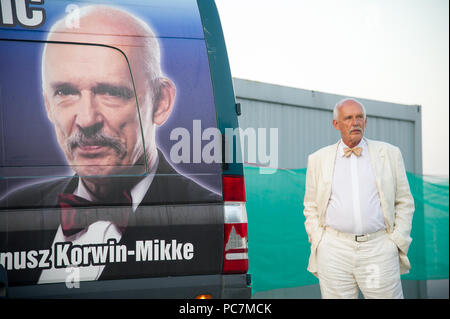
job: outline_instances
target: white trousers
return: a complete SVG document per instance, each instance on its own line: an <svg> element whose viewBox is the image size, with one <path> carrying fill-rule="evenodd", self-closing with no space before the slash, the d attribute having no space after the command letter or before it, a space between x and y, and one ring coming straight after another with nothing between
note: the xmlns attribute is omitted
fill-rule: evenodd
<svg viewBox="0 0 450 319"><path fill-rule="evenodd" d="M327 227L317 248L318 275L322 299L337 299L341 298L350 299L358 299L358 287L366 299L402 299L403 295L400 276L398 249L386 232L378 233L376 237L364 242L358 242L352 237Z"/></svg>

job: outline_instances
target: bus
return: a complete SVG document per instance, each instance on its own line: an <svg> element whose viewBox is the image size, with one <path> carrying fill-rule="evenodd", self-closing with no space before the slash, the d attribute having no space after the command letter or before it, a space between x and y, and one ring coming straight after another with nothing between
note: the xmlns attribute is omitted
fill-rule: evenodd
<svg viewBox="0 0 450 319"><path fill-rule="evenodd" d="M248 272L248 228L243 165L236 159L239 148L238 123L239 106L236 102L226 49L219 17L214 1L206 0L89 0L1 0L0 29L0 294L4 298L251 298L251 278Z"/></svg>

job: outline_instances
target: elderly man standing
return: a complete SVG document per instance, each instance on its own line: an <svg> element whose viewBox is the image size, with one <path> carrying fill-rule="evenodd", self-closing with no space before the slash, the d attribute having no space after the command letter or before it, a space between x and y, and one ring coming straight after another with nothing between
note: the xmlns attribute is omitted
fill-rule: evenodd
<svg viewBox="0 0 450 319"><path fill-rule="evenodd" d="M366 298L403 298L400 274L407 273L410 267L407 252L412 239L410 235L414 208L414 202L409 188L401 152L397 147L383 142L370 140L364 137L364 132L367 122L366 114L363 104L354 99L345 99L335 104L333 126L340 131L341 139L336 144L325 147L310 155L308 159L304 204L305 226L311 246L311 251L308 268L319 280L322 298L358 298L358 287Z"/></svg>

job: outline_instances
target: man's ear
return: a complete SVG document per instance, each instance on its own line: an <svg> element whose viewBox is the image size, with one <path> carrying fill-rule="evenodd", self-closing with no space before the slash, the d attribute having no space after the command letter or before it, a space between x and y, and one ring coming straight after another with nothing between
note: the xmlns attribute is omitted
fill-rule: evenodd
<svg viewBox="0 0 450 319"><path fill-rule="evenodd" d="M336 130L339 130L338 125L338 121L333 119L332 124L333 122L333 126L334 126Z"/></svg>
<svg viewBox="0 0 450 319"><path fill-rule="evenodd" d="M174 83L170 79L162 78L157 80L159 85L158 92L155 97L154 109L153 116L153 121L156 125L160 126L165 123L165 122L169 117L172 111L175 99L176 89Z"/></svg>

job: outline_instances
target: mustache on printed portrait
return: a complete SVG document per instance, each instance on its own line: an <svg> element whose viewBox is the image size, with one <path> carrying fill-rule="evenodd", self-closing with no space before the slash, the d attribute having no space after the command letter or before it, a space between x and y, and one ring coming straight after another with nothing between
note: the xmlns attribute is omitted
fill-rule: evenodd
<svg viewBox="0 0 450 319"><path fill-rule="evenodd" d="M116 152L119 157L123 158L127 152L125 146L121 143L120 139L112 136L110 136L101 131L98 131L92 134L87 134L82 130L78 130L75 134L67 139L66 145L67 149L72 156L74 151L77 147L92 146L103 146L112 148Z"/></svg>

